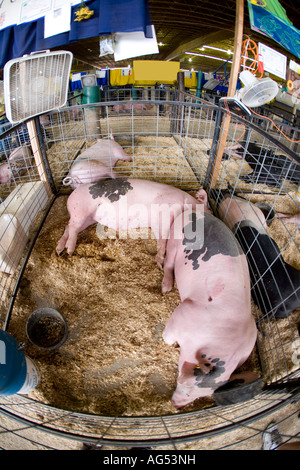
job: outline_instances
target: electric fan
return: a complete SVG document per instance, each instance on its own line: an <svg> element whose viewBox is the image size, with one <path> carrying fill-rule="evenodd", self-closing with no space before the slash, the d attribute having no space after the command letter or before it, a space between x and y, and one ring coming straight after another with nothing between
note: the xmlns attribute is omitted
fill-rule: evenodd
<svg viewBox="0 0 300 470"><path fill-rule="evenodd" d="M97 79L95 74L88 74L81 77L82 88L83 87L90 86L96 86L97 84Z"/></svg>
<svg viewBox="0 0 300 470"><path fill-rule="evenodd" d="M276 82L268 77L257 79L252 73L247 70L240 73L240 80L245 86L239 90L237 94L239 99L247 106L251 107L255 107L263 105L274 99L278 92L278 86Z"/></svg>
<svg viewBox="0 0 300 470"><path fill-rule="evenodd" d="M277 83L268 77L259 79L257 79L250 71L246 70L241 72L239 77L244 86L244 87L237 91L234 97L224 97L220 99L220 104L228 107L233 112L251 115L251 111L247 108L250 107L250 108L264 105L273 99L277 94L279 89Z"/></svg>
<svg viewBox="0 0 300 470"><path fill-rule="evenodd" d="M69 51L57 51L55 52L45 51L30 54L17 59L13 59L7 62L4 67L4 94L6 113L8 120L12 123L17 123L31 117L53 110L58 109L66 104L67 98L70 74L73 56Z"/></svg>

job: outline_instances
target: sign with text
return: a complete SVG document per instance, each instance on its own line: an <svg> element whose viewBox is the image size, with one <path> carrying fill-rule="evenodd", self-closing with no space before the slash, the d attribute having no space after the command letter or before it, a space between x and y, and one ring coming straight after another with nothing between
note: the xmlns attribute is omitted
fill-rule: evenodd
<svg viewBox="0 0 300 470"><path fill-rule="evenodd" d="M273 49L261 43L258 43L258 54L262 56L263 60L264 71L268 72L278 77L285 79L286 77L287 57Z"/></svg>

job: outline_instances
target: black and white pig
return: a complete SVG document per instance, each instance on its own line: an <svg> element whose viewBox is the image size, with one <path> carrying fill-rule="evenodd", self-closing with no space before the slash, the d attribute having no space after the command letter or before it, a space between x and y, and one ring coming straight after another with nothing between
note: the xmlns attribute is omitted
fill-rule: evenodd
<svg viewBox="0 0 300 470"><path fill-rule="evenodd" d="M211 198L217 201L216 210L219 217L234 233L247 257L248 263L250 270L252 298L263 314L267 314L276 318L282 318L286 317L294 310L300 306L300 271L284 261L277 244L267 233L265 216L259 207L240 197L235 196L226 190L220 192L211 189L210 194Z"/></svg>
<svg viewBox="0 0 300 470"><path fill-rule="evenodd" d="M225 224L216 217L206 212L198 213L190 210L178 215L173 223L167 244L162 287L163 294L171 290L175 278L181 301L168 320L163 333L163 338L167 344L178 343L180 347L177 386L172 398L175 407L180 408L201 397L211 396L217 389L232 379L233 372L247 360L255 345L257 334L256 325L251 313L250 277L246 257L234 236ZM249 372L253 381L257 378L257 374Z"/></svg>

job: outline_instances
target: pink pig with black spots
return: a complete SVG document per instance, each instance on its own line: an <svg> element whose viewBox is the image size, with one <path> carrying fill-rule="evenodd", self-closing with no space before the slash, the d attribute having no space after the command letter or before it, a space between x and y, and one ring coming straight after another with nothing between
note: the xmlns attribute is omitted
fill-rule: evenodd
<svg viewBox="0 0 300 470"><path fill-rule="evenodd" d="M81 184L70 195L67 202L67 206L70 217L69 222L65 229L64 233L58 242L56 248L57 254L61 254L65 248L69 256L73 254L77 241L78 234L89 226L97 222L115 230L125 230L145 227L151 228L157 240L158 246L156 260L159 266L163 264L166 243L172 221L177 214L182 212L185 207L195 207L199 205L208 211L207 207L203 204L207 199L205 191L200 189L194 197L180 189L170 185L142 179L113 179L99 181L93 184Z"/></svg>
<svg viewBox="0 0 300 470"><path fill-rule="evenodd" d="M250 277L246 258L234 236L222 221L210 214L204 212L186 211L177 217L185 220L177 225L185 228L180 232L174 230L177 220L175 219L167 242L162 287L163 294L171 290L175 279L181 301L168 320L163 333L163 340L170 345L177 343L180 347L177 386L171 400L176 408L184 407L198 398L212 395L214 391L229 381L234 371L246 361L254 347L257 335L256 325L251 313Z"/></svg>

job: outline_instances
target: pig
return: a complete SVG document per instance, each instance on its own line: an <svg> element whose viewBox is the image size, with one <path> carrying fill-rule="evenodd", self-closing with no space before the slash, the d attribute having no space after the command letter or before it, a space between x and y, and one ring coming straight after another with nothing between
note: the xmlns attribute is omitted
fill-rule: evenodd
<svg viewBox="0 0 300 470"><path fill-rule="evenodd" d="M114 139L112 133L110 139L97 139L97 143L81 153L75 160L72 165L68 176L63 179L63 184L66 186L70 185L74 189L81 184L95 182L107 178L114 178L118 177L117 173L113 171L113 168L119 160L126 161L131 161L131 157L125 151Z"/></svg>
<svg viewBox="0 0 300 470"><path fill-rule="evenodd" d="M116 104L113 107L113 111L118 113L121 112L125 112L124 106L125 106L124 104L120 103Z"/></svg>
<svg viewBox="0 0 300 470"><path fill-rule="evenodd" d="M260 183L265 184L271 187L280 187L282 183L282 178L287 179L296 184L300 181L300 165L286 156L284 155L276 155L273 149L272 150L261 147L255 143L246 144L236 144L230 148L228 146L225 151L236 157L241 159L244 153L245 161L250 165L253 171L247 175L240 176L240 179L248 183ZM224 158L229 156L225 153ZM236 153L232 151L236 149Z"/></svg>
<svg viewBox="0 0 300 470"><path fill-rule="evenodd" d="M150 110L153 106L153 105L146 103L134 103L134 104L126 102L122 102L124 103L119 103L113 106L113 111L118 112L124 112L128 111L137 110L143 111Z"/></svg>
<svg viewBox="0 0 300 470"><path fill-rule="evenodd" d="M45 127L46 126L50 125L51 123L51 119L49 114L44 114L39 117L39 119L41 126Z"/></svg>
<svg viewBox="0 0 300 470"><path fill-rule="evenodd" d="M213 199L218 200L216 207L217 214L234 233L247 257L250 270L250 275L252 288L251 291L253 300L264 315L277 318L283 318L288 317L290 313L300 306L300 271L284 261L278 246L274 240L268 235L266 221L263 213L258 206L252 204L247 200L232 194L226 190L222 192L211 190L210 194Z"/></svg>
<svg viewBox="0 0 300 470"><path fill-rule="evenodd" d="M127 111L133 111L131 110L140 111L144 111L148 110L152 108L152 105L145 103L138 103L138 102L133 104L131 103L126 103L124 106L124 110Z"/></svg>
<svg viewBox="0 0 300 470"><path fill-rule="evenodd" d="M290 215L281 213L276 213L276 216L281 219L286 223L292 223L298 226L300 226L300 213L294 215Z"/></svg>
<svg viewBox="0 0 300 470"><path fill-rule="evenodd" d="M229 381L234 371L246 361L254 347L257 335L256 325L251 313L250 277L246 258L234 236L225 224L216 217L207 212L188 210L178 215L171 228L167 244L163 270L162 293L171 292L175 279L181 302L175 309L166 324L163 334L164 341L170 345L178 343L180 350L177 385L172 397L172 403L177 408L181 408L201 397L211 396L217 389ZM174 230L179 218L182 221L180 225L184 227L179 237L179 230Z"/></svg>
<svg viewBox="0 0 300 470"><path fill-rule="evenodd" d="M0 184L4 184L9 182L13 177L18 177L23 175L26 171L31 163L32 150L30 146L25 145L15 148L8 157L8 161L0 166Z"/></svg>
<svg viewBox="0 0 300 470"><path fill-rule="evenodd" d="M115 230L126 230L144 227L151 228L158 244L156 260L158 265L162 267L165 251L165 246L169 233L170 226L175 215L187 205L194 207L199 203L197 199L201 197L204 190L199 190L195 198L182 190L169 185L146 180L134 179L109 179L90 184L81 184L72 192L67 201L67 207L70 219L62 237L57 243L56 250L58 256L66 248L68 254L72 255L75 249L78 233L96 222ZM204 210L208 210L201 202L201 206L204 206Z"/></svg>

